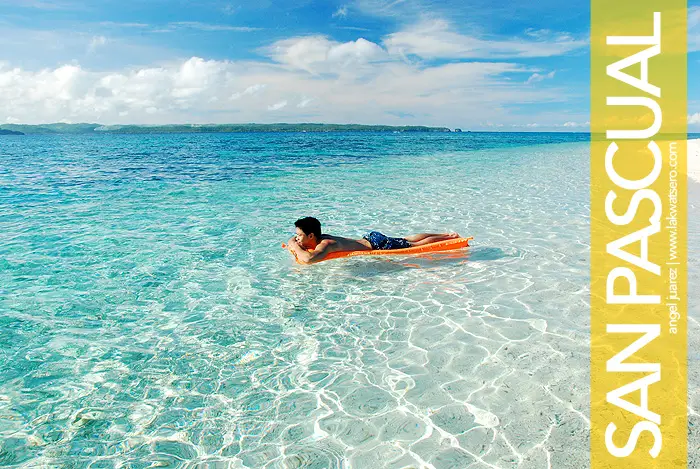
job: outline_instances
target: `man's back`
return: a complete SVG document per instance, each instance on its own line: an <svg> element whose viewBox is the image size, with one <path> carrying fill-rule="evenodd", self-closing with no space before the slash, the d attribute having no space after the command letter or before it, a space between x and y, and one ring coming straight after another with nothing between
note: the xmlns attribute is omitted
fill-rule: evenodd
<svg viewBox="0 0 700 469"><path fill-rule="evenodd" d="M372 248L370 243L364 239L358 240L325 234L322 234L320 244L327 244L324 250L329 252L340 251L354 251L371 250Z"/></svg>

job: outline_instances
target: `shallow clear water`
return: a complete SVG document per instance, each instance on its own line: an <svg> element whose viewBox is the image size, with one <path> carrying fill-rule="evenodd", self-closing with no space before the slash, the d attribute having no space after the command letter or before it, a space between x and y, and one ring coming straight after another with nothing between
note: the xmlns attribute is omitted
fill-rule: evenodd
<svg viewBox="0 0 700 469"><path fill-rule="evenodd" d="M311 468L493 467L568 468L588 466L588 169L587 135L525 134L199 134L195 135L31 136L1 140L0 160L0 467L158 467ZM302 268L279 245L292 235L294 219L309 215L320 218L329 233L359 237L371 228L395 236L425 231L454 231L475 237L475 247L463 252L405 258L349 258Z"/></svg>

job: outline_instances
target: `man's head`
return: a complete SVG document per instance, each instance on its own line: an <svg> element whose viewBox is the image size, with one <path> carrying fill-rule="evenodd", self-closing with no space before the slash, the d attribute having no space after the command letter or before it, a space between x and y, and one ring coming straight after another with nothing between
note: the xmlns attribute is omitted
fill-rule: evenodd
<svg viewBox="0 0 700 469"><path fill-rule="evenodd" d="M321 223L316 218L310 217L306 217L300 219L295 222L296 232L296 240L304 249L314 249L320 241L321 235Z"/></svg>

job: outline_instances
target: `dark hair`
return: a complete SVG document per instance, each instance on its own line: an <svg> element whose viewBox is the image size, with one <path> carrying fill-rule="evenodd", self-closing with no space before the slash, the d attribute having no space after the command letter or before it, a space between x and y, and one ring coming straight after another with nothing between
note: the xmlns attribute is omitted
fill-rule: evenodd
<svg viewBox="0 0 700 469"><path fill-rule="evenodd" d="M307 236L312 233L314 234L316 238L320 238L322 233L321 230L321 223L316 218L310 217L306 217L300 219L295 222L295 227L300 228Z"/></svg>

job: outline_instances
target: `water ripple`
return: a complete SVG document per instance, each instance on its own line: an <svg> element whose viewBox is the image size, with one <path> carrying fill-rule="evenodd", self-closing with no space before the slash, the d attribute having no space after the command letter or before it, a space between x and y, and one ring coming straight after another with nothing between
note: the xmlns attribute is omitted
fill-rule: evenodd
<svg viewBox="0 0 700 469"><path fill-rule="evenodd" d="M456 137L353 135L190 136L32 137L2 149L0 171L0 310L0 465L11 467L73 467L392 468L421 467L496 468L585 467L588 463L588 209L588 180L571 174L588 175L588 147L583 143L540 145L563 137L522 136L494 143L493 136ZM447 230L475 236L476 244L470 251L403 258L338 260L309 267L296 266L278 244L289 238L295 218L307 215L319 216L328 231L358 237L371 228L393 235L430 230Z"/></svg>

